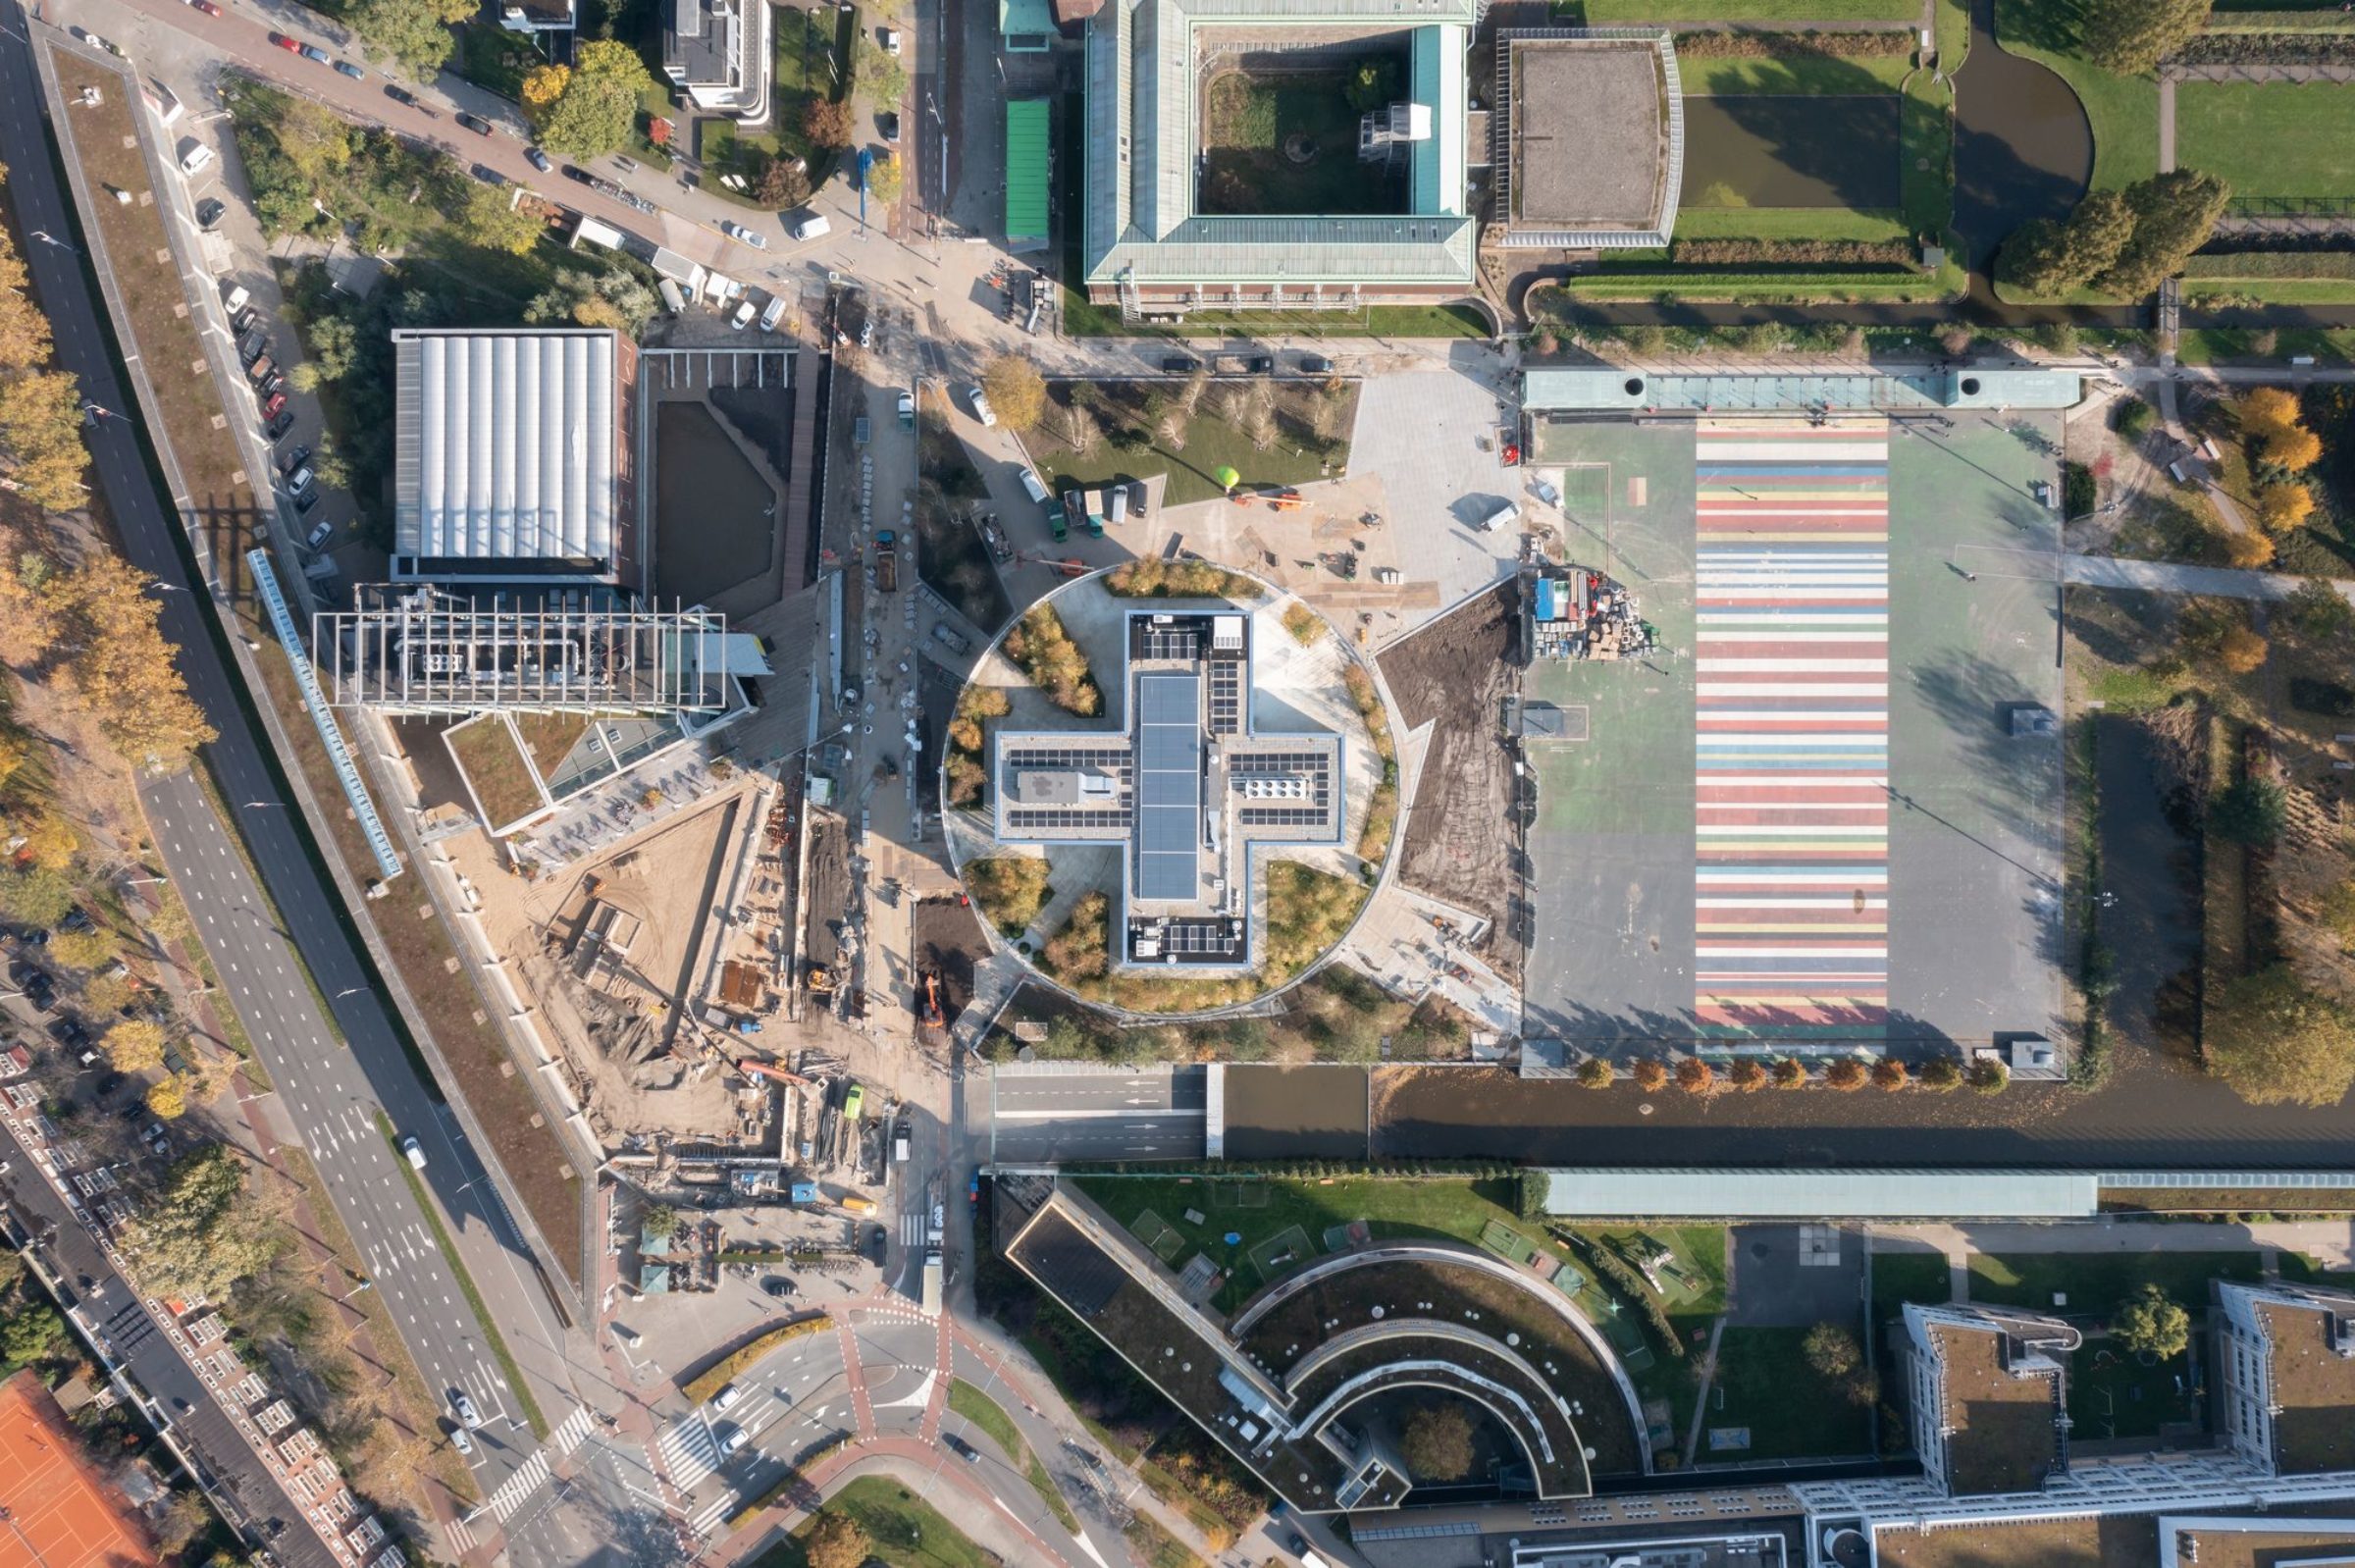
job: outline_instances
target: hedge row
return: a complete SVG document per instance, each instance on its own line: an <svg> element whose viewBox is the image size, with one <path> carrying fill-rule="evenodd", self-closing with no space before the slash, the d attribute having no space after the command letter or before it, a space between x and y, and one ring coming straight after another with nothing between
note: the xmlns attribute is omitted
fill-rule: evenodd
<svg viewBox="0 0 2355 1568"><path fill-rule="evenodd" d="M2355 14L2343 13L2333 7L2326 10L2221 12L2213 13L2206 26L2207 34L2267 33L2329 33L2355 31Z"/></svg>
<svg viewBox="0 0 2355 1568"><path fill-rule="evenodd" d="M1755 287L1786 287L1801 291L1855 286L1867 287L1925 281L1927 277L1910 268L1853 269L1849 268L1828 270L1760 268L1707 270L1662 265L1630 267L1607 263L1598 273L1574 275L1562 281L1564 287L1574 292L1583 284L1640 283L1656 280L1660 287L1688 292L1704 286Z"/></svg>
<svg viewBox="0 0 2355 1568"><path fill-rule="evenodd" d="M1706 238L1675 241L1669 247L1667 261L1674 266L1809 265L1916 267L1919 254L1909 239L1871 240Z"/></svg>
<svg viewBox="0 0 2355 1568"><path fill-rule="evenodd" d="M828 1326L831 1321L821 1313L787 1324L759 1335L681 1386L681 1392L692 1405L701 1405L715 1394L739 1373L753 1365L781 1344Z"/></svg>
<svg viewBox="0 0 2355 1568"><path fill-rule="evenodd" d="M2170 59L2180 66L2231 65L2343 65L2355 61L2355 31L2290 33L2286 32L2233 32L2197 35Z"/></svg>
<svg viewBox="0 0 2355 1568"><path fill-rule="evenodd" d="M2268 250L2194 254L2185 265L2185 277L2197 279L2355 279L2355 251Z"/></svg>
<svg viewBox="0 0 2355 1568"><path fill-rule="evenodd" d="M1775 58L1795 56L1835 56L1850 57L1910 55L1915 46L1911 32L1904 30L1860 31L1692 31L1676 33L1673 44L1677 55L1698 58Z"/></svg>

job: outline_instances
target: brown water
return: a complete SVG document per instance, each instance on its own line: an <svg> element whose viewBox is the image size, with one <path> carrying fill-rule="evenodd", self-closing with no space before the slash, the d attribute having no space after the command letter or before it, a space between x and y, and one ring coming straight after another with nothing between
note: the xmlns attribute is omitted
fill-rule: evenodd
<svg viewBox="0 0 2355 1568"><path fill-rule="evenodd" d="M1682 204L1693 207L1842 207L1886 210L1900 205L1899 129L1902 100L1894 94L1853 96L1758 95L1684 98L1686 135Z"/></svg>

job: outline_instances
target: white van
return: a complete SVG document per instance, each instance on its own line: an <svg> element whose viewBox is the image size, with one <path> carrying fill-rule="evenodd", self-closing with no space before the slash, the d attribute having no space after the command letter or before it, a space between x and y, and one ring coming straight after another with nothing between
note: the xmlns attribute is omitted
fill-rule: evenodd
<svg viewBox="0 0 2355 1568"><path fill-rule="evenodd" d="M1482 531L1492 532L1517 521L1520 515L1520 504L1516 501L1500 502L1491 513L1486 515L1479 526Z"/></svg>
<svg viewBox="0 0 2355 1568"><path fill-rule="evenodd" d="M823 215L812 215L793 223L790 232L795 241L807 241L821 237L830 233L830 225Z"/></svg>
<svg viewBox="0 0 2355 1568"><path fill-rule="evenodd" d="M214 162L216 155L211 147L200 142L191 146L179 160L184 175L194 177Z"/></svg>
<svg viewBox="0 0 2355 1568"><path fill-rule="evenodd" d="M1026 467L1021 470L1020 478L1023 490L1033 502L1045 505L1051 500L1051 493L1032 469Z"/></svg>
<svg viewBox="0 0 2355 1568"><path fill-rule="evenodd" d="M759 317L759 327L763 333L774 332L786 313L788 301L781 295L773 295Z"/></svg>
<svg viewBox="0 0 2355 1568"><path fill-rule="evenodd" d="M227 313L233 318L245 308L251 297L248 289L241 285L233 287L227 297L226 304Z"/></svg>

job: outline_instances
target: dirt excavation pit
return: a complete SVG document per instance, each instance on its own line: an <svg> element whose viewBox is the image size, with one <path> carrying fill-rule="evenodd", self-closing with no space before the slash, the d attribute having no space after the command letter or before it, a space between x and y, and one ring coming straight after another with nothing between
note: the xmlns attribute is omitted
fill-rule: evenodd
<svg viewBox="0 0 2355 1568"><path fill-rule="evenodd" d="M988 958L990 950L975 914L956 897L918 901L914 910L912 950L918 972L938 976L940 1006L944 1021L953 1022L971 999L975 967Z"/></svg>
<svg viewBox="0 0 2355 1568"><path fill-rule="evenodd" d="M1430 724L1420 771L1415 776L1398 874L1405 884L1489 920L1487 935L1474 951L1502 977L1518 984L1524 956L1509 915L1516 903L1514 865L1518 848L1511 818L1513 771L1502 729L1503 703L1520 691L1518 588L1510 580L1459 607L1380 654L1380 666L1409 736Z"/></svg>
<svg viewBox="0 0 2355 1568"><path fill-rule="evenodd" d="M706 921L742 798L732 795L588 867L564 891L553 917L509 945L525 985L541 1006L541 1020L562 1052L573 1084L600 1135L608 1142L662 1133L704 1138L732 1121L733 1096L699 1045L676 1029L680 1002L696 972Z"/></svg>

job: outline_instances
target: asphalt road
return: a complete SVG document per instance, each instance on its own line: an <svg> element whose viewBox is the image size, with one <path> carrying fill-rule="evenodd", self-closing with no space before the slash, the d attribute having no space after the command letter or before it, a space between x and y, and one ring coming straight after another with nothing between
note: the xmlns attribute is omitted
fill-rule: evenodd
<svg viewBox="0 0 2355 1568"><path fill-rule="evenodd" d="M1182 1068L1167 1072L1129 1073L1115 1070L1031 1073L999 1070L989 1073L989 1160L1014 1165L1069 1160L1160 1158L1197 1160L1204 1156L1207 1073L1201 1068Z"/></svg>
<svg viewBox="0 0 2355 1568"><path fill-rule="evenodd" d="M62 1297L153 1401L156 1409L176 1430L179 1439L217 1484L233 1493L258 1524L277 1518L287 1526L270 1546L289 1568L340 1568L339 1559L231 1419L59 1192L44 1178L31 1147L12 1123L0 1118L0 1148L14 1168L4 1183L16 1220L33 1233L53 1232L53 1238L29 1249L59 1283ZM86 1291L78 1282L86 1278L96 1283Z"/></svg>
<svg viewBox="0 0 2355 1568"><path fill-rule="evenodd" d="M234 1004L266 1063L291 1121L310 1145L337 1208L363 1253L428 1385L444 1395L467 1388L487 1422L473 1464L487 1493L525 1469L537 1447L466 1298L374 1121L380 1109L428 1152L427 1177L455 1224L494 1236L515 1261L504 1271L477 1270L477 1282L507 1333L561 1337L528 1274L525 1250L488 1194L486 1171L413 1071L344 923L340 901L306 854L300 829L263 760L261 740L237 702L238 685L194 596L176 522L165 513L127 420L105 419L88 433L95 480L111 509L128 558L163 585L162 634L178 646L186 685L222 736L205 754L286 928L278 925L193 776L143 780L141 793L156 839ZM78 233L54 173L22 8L13 0L0 3L0 143L23 229L62 236ZM115 410L136 406L108 362L96 305L74 252L35 242L26 247L37 292L52 321L61 364L79 379L84 396ZM331 998L334 1025L321 1016L320 997ZM301 981L307 967L319 990Z"/></svg>

